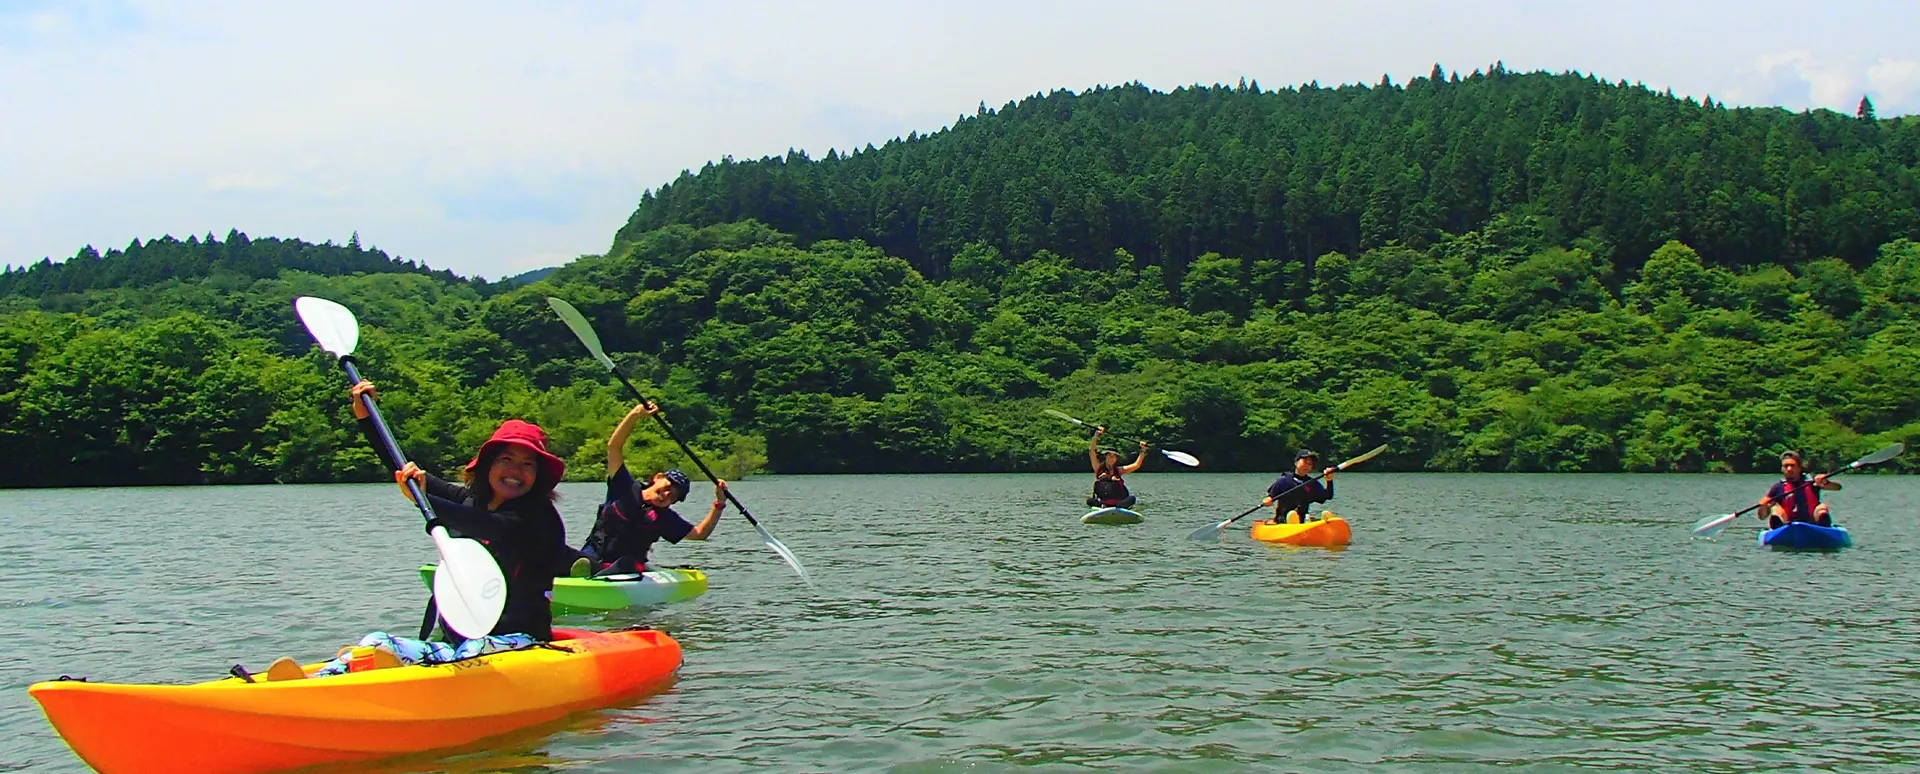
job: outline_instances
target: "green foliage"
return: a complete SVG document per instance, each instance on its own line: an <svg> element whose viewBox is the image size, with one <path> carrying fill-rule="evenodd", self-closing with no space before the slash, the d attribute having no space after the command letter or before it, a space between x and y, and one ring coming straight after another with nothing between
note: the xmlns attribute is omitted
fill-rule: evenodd
<svg viewBox="0 0 1920 774"><path fill-rule="evenodd" d="M412 457L454 476L501 420L518 416L543 425L576 481L605 476L605 439L628 405L619 388L545 308L546 293L575 299L633 378L646 382L720 475L736 478L757 471L1079 470L1085 435L1039 413L1049 405L1202 455L1209 470L1275 469L1300 445L1334 456L1385 441L1393 447L1378 468L1525 471L1683 471L1763 469L1788 444L1834 459L1907 432L1920 401L1920 323L1907 312L1920 284L1920 247L1894 241L1860 274L1832 259L1734 273L1704 265L1687 245L1670 241L1624 279L1586 246L1544 245L1523 220L1506 219L1419 250L1394 241L1351 257L1331 252L1287 286L1311 292L1304 312L1235 257L1205 256L1181 281L1177 304L1154 267L1086 269L1048 250L1012 266L981 250L967 275L931 283L902 262L858 243L820 242L805 250L753 226L673 230L605 256L587 256L531 286L482 297L468 286L400 275L327 278L294 271L217 291L214 280L80 294L89 315L18 309L0 317L0 405L6 442L55 470L19 470L6 484L378 480L382 472L349 421L338 373L317 349L288 347L267 311L304 292L342 299L364 322L359 360L381 387L382 407ZM626 454L636 473L693 465L652 423L642 423ZM585 278L651 277L624 291ZM268 339L242 334L254 320L266 320Z"/></svg>
<svg viewBox="0 0 1920 774"><path fill-rule="evenodd" d="M1388 442L1379 470L1699 472L1764 470L1789 445L1835 465L1891 441L1920 442L1920 223L1913 124L1703 105L1581 77L1513 74L1498 68L1466 78L1369 87L1149 91L1139 86L1037 96L928 136L820 159L723 160L646 195L606 256L586 256L526 283L472 282L360 248L245 237L164 239L0 274L0 442L26 463L0 473L0 486L381 480L385 474L350 420L342 377L302 330L288 303L302 293L333 298L356 312L363 329L359 359L406 451L428 468L454 477L502 419L538 422L576 481L604 477L607 438L631 399L546 307L545 296L566 297L592 321L607 349L722 477L755 473L1085 470L1086 434L1041 412L1048 406L1198 454L1209 470L1278 470L1304 445L1332 459ZM625 454L636 475L693 464L653 423L641 423Z"/></svg>
<svg viewBox="0 0 1920 774"><path fill-rule="evenodd" d="M1863 120L1830 111L1730 108L1576 74L1516 73L1493 67L1455 81L1252 90L1220 85L1156 92L1138 84L1039 94L957 122L941 131L813 159L795 153L753 161L722 160L647 192L615 239L636 244L665 228L758 221L808 244L822 239L861 240L903 259L929 278L975 277L986 248L1016 263L1047 249L1084 268L1106 268L1116 249L1178 281L1205 254L1306 266L1330 251L1353 257L1395 241L1419 251L1510 217L1531 222L1536 234L1508 234L1494 244L1527 257L1553 246L1582 249L1627 272L1671 239L1691 245L1709 266L1736 270L1808 256L1833 256L1863 268L1880 245L1900 237L1920 239L1920 189L1911 184L1918 151L1912 122Z"/></svg>
<svg viewBox="0 0 1920 774"><path fill-rule="evenodd" d="M183 242L170 236L147 242L136 240L123 250L109 250L104 256L90 245L59 264L49 260L17 270L10 268L0 275L0 295L43 298L112 288L141 287L219 277L242 280L272 278L287 270L326 275L378 273L415 273L447 282L465 282L448 271L435 271L411 261L390 258L384 251L363 249L356 238L346 247L271 238L255 240L231 230L223 242L209 232L204 241L193 235ZM489 289L487 282L476 280L470 284L479 289Z"/></svg>

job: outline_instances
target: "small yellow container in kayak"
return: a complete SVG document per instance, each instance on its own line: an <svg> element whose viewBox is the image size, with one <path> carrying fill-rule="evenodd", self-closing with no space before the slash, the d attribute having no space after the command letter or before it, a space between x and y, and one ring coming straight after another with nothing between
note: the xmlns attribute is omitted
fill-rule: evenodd
<svg viewBox="0 0 1920 774"><path fill-rule="evenodd" d="M1345 520L1337 516L1332 516L1320 520L1294 524L1264 522L1257 522L1252 525L1250 534L1253 539L1264 542L1301 546L1344 546L1351 542L1351 529Z"/></svg>

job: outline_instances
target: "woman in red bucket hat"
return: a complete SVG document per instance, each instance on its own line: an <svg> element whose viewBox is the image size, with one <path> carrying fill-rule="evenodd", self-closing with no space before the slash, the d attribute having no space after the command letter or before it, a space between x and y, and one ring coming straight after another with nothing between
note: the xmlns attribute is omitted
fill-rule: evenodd
<svg viewBox="0 0 1920 774"><path fill-rule="evenodd" d="M563 521L554 505L555 489L564 472L564 461L547 451L547 436L538 426L515 418L502 423L466 466L463 484L453 484L426 473L409 461L394 474L407 497L406 478L420 482L430 501L435 518L426 527L444 526L454 535L479 539L493 556L506 580L506 600L499 621L486 637L468 640L440 621L447 643L426 642L437 619L431 604L418 640L376 631L361 639L358 645L375 649L374 663L441 663L498 651L522 648L552 639L550 596L556 561L567 550ZM350 388L353 410L363 432L372 442L377 432L359 396L375 391L371 382L363 380ZM270 681L306 679L307 675L291 657L275 660L266 673ZM322 677L349 671L350 648L343 648L339 656L312 675ZM389 469L398 467L380 442L372 443Z"/></svg>
<svg viewBox="0 0 1920 774"><path fill-rule="evenodd" d="M431 502L437 521L455 534L483 541L499 565L507 583L506 606L492 634L522 633L541 641L551 640L550 594L557 558L568 554L563 521L554 504L555 488L564 474L565 463L547 450L547 436L539 426L514 418L501 424L466 466L463 484L450 483L424 472L410 462L395 475L398 482L409 476L421 482ZM354 411L364 431L373 432L358 395L374 387L364 380L352 388ZM450 640L459 638L448 627L440 626Z"/></svg>

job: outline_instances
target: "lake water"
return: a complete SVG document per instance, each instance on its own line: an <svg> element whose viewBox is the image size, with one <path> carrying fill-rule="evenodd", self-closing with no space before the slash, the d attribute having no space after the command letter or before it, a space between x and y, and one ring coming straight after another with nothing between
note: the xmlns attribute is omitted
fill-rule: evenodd
<svg viewBox="0 0 1920 774"><path fill-rule="evenodd" d="M1283 548L1248 541L1241 522L1217 543L1187 542L1186 533L1256 503L1270 476L1198 473L1130 476L1146 522L1130 526L1081 526L1087 475L763 477L736 485L741 500L809 565L821 588L809 593L731 509L713 540L658 549L656 564L696 564L712 574L712 591L694 602L604 617L566 616L556 623L588 627L654 624L685 646L681 678L669 692L477 750L398 765L393 771L962 771L1118 769L1156 771L1557 771L1580 768L1650 771L1915 771L1920 757L1920 478L1857 475L1828 498L1857 545L1839 554L1780 554L1755 545L1756 521L1745 517L1716 542L1688 539L1695 520L1753 503L1770 477L1379 474L1343 473L1333 508L1351 521L1355 542L1345 550ZM83 771L24 692L28 683L69 673L112 682L186 682L218 678L235 662L260 669L280 654L315 660L371 630L413 631L426 595L414 568L434 555L417 517L390 485L7 491L0 499L0 771ZM563 506L575 542L585 534L601 485L567 484Z"/></svg>

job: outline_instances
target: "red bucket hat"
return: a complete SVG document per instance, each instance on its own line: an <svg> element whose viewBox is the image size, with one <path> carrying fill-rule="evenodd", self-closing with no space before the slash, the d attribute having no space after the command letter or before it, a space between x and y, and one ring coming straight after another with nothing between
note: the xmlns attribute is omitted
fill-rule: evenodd
<svg viewBox="0 0 1920 774"><path fill-rule="evenodd" d="M564 473L565 465L561 459L547 451L547 436L539 426L517 419L510 419L503 423L482 446L476 456L465 468L470 472L475 471L480 461L494 447L504 444L518 445L532 451L541 459L541 470L537 485L544 489L550 489L560 481Z"/></svg>

